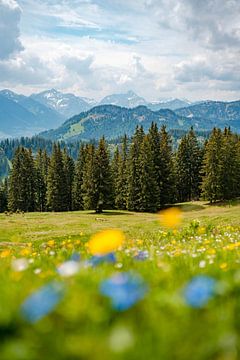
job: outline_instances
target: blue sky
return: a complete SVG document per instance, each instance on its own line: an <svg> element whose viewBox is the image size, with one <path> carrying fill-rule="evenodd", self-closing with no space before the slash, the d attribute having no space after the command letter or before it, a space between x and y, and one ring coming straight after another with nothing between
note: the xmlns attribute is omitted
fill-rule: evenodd
<svg viewBox="0 0 240 360"><path fill-rule="evenodd" d="M172 97L187 98L191 100L209 99L230 100L239 99L240 83L240 0L234 0L78 0L0 0L0 88L8 88L26 94L52 88L98 99L110 93L132 90L149 100L154 100Z"/></svg>

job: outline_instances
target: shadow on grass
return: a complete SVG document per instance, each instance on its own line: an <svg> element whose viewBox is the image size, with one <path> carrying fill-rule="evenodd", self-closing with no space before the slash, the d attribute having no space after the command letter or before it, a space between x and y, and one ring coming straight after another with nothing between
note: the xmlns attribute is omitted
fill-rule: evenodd
<svg viewBox="0 0 240 360"><path fill-rule="evenodd" d="M199 211L203 210L205 207L203 205L197 204L191 204L193 203L189 204L179 205L179 206L183 212Z"/></svg>
<svg viewBox="0 0 240 360"><path fill-rule="evenodd" d="M240 199L235 199L231 200L218 201L211 203L207 203L206 205L210 206L227 207L238 206L240 203Z"/></svg>
<svg viewBox="0 0 240 360"><path fill-rule="evenodd" d="M134 215L133 213L125 211L112 211L108 210L110 211L104 211L101 213L97 213L93 211L87 212L88 215L95 215L96 217L97 218L101 216L111 216L124 215L131 216L129 215Z"/></svg>

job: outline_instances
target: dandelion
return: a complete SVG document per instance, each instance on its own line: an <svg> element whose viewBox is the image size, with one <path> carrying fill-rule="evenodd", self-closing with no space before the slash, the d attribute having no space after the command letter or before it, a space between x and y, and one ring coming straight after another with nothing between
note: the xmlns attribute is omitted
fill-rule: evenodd
<svg viewBox="0 0 240 360"><path fill-rule="evenodd" d="M5 250L0 253L0 258L6 258L10 256L11 254L11 250Z"/></svg>
<svg viewBox="0 0 240 360"><path fill-rule="evenodd" d="M105 255L114 251L118 249L123 243L125 238L123 232L119 230L115 229L111 229L109 230L105 230L94 235L90 240L88 244L88 248L91 254L101 256L101 255Z"/></svg>
<svg viewBox="0 0 240 360"><path fill-rule="evenodd" d="M228 266L229 265L225 262L221 264L219 265L221 266L219 266L221 270L226 270Z"/></svg>
<svg viewBox="0 0 240 360"><path fill-rule="evenodd" d="M215 291L216 283L215 279L212 278L207 276L197 276L191 280L186 287L184 293L185 300L188 305L194 308L200 308L204 306L213 296Z"/></svg>
<svg viewBox="0 0 240 360"><path fill-rule="evenodd" d="M24 250L23 248L20 252L20 255L23 256L27 256L31 254L31 250L26 248Z"/></svg>
<svg viewBox="0 0 240 360"><path fill-rule="evenodd" d="M163 226L170 228L174 228L180 225L182 218L182 213L179 208L173 207L175 208L170 208L166 210L160 212L160 221Z"/></svg>
<svg viewBox="0 0 240 360"><path fill-rule="evenodd" d="M110 298L112 303L113 308L118 311L124 311L130 308L143 298L147 290L147 288L140 276L130 273L121 273L114 275L110 278L102 282L100 289L101 294Z"/></svg>
<svg viewBox="0 0 240 360"><path fill-rule="evenodd" d="M21 308L21 313L24 319L30 323L34 323L38 321L44 317L52 311L57 305L63 297L63 289L62 285L56 282L54 282L40 288L40 289L28 297L22 305Z"/></svg>
<svg viewBox="0 0 240 360"><path fill-rule="evenodd" d="M54 247L55 243L55 241L53 240L49 240L47 243L48 246L50 247Z"/></svg>

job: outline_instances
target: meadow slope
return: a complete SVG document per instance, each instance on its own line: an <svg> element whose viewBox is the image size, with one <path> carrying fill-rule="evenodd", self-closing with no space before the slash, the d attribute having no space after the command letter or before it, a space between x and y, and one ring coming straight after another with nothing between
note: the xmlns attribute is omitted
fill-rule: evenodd
<svg viewBox="0 0 240 360"><path fill-rule="evenodd" d="M30 360L51 359L56 360L93 359L195 359L208 359L229 360L240 359L240 242L239 238L240 222L240 205L236 203L219 206L209 206L202 202L194 202L181 205L184 220L178 229L169 229L162 227L159 221L159 215L153 214L110 211L100 215L91 212L7 214L0 214L0 360ZM115 310L113 303L101 291L104 281L119 273L129 274L141 279L144 285L144 292L124 311ZM92 235L104 229L120 229L125 233L126 239L121 249L117 250L114 258L93 262L87 244ZM32 294L37 294L43 285L55 283L62 287L61 294L52 308L36 321L32 321L23 311L28 305L31 310L32 303L26 300ZM69 276L56 270L69 259L76 265L78 270ZM54 302L52 293L47 291L45 301ZM47 305L35 303L34 311L39 307ZM131 297L132 287L129 287L129 296Z"/></svg>

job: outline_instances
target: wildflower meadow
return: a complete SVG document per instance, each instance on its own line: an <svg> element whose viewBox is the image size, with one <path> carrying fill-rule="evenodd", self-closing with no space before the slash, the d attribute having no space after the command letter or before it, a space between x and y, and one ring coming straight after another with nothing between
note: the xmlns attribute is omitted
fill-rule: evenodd
<svg viewBox="0 0 240 360"><path fill-rule="evenodd" d="M240 207L239 203L211 206L199 201L177 206L157 214L109 211L97 216L94 212L54 213L0 214L0 360L34 360L51 359L56 360L99 359L192 359L203 359L234 360L240 358Z"/></svg>

